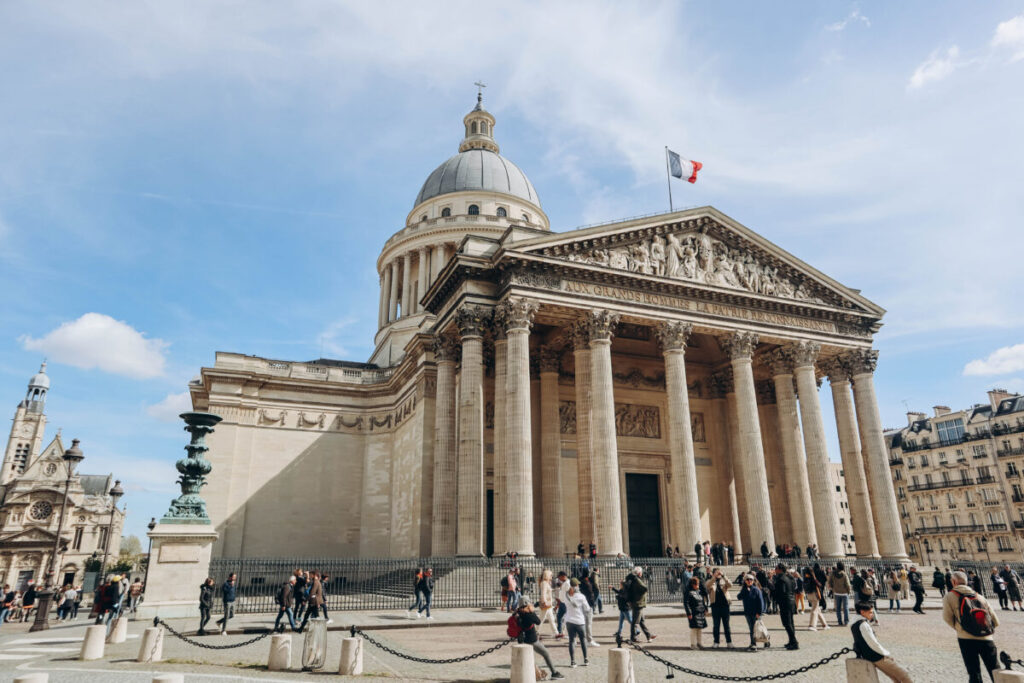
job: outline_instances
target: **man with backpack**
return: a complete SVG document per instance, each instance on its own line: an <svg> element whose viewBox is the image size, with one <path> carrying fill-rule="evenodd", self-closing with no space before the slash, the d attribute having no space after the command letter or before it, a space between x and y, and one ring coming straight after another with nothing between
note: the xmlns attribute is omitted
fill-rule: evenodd
<svg viewBox="0 0 1024 683"><path fill-rule="evenodd" d="M979 660L983 662L990 675L998 666L997 652L993 636L995 628L999 625L998 618L985 598L969 587L967 575L961 571L952 572L951 581L953 587L943 599L943 619L956 632L961 653L971 683L979 683L983 681Z"/></svg>

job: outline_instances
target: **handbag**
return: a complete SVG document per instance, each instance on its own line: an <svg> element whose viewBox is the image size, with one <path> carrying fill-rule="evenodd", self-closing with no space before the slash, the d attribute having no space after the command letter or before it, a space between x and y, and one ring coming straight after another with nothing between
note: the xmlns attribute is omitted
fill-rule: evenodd
<svg viewBox="0 0 1024 683"><path fill-rule="evenodd" d="M759 618L755 621L753 630L755 642L761 642L766 643L770 642L770 635L768 630L762 619Z"/></svg>

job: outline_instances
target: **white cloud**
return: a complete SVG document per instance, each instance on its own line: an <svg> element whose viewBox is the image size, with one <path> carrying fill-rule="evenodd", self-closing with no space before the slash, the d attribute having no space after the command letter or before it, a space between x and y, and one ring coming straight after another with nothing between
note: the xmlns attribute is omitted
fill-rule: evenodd
<svg viewBox="0 0 1024 683"><path fill-rule="evenodd" d="M870 20L867 17L860 13L859 9L854 9L847 17L842 20L825 26L825 31L838 32L842 32L850 23L861 23L867 27L871 26Z"/></svg>
<svg viewBox="0 0 1024 683"><path fill-rule="evenodd" d="M984 375L1007 374L1024 370L1024 343L1011 346L1003 347L994 351L985 358L973 360L965 365L963 375Z"/></svg>
<svg viewBox="0 0 1024 683"><path fill-rule="evenodd" d="M947 77L959 66L957 62L960 52L958 46L954 45L948 49L944 56L938 51L933 52L928 59L916 68L908 84L908 88L915 89L921 88L928 83L938 81Z"/></svg>
<svg viewBox="0 0 1024 683"><path fill-rule="evenodd" d="M181 413L193 410L189 391L184 392L168 394L164 399L157 403L146 407L147 414L156 419L165 422L177 422Z"/></svg>
<svg viewBox="0 0 1024 683"><path fill-rule="evenodd" d="M1024 14L1022 14L1000 23L997 27L991 42L992 47L998 48L1003 47L1009 48L1013 53L1011 57L1011 61L1016 61L1024 58Z"/></svg>
<svg viewBox="0 0 1024 683"><path fill-rule="evenodd" d="M166 360L164 352L169 344L161 339L148 339L129 324L100 313L87 313L76 320L64 323L39 339L26 335L19 338L25 349L44 353L52 361L86 369L98 368L103 371L138 379L145 379L162 376Z"/></svg>
<svg viewBox="0 0 1024 683"><path fill-rule="evenodd" d="M352 329L357 320L353 318L345 318L332 323L317 336L317 342L322 356L341 358L346 358L350 356L349 345L342 342L351 341L352 335L362 333L363 329Z"/></svg>

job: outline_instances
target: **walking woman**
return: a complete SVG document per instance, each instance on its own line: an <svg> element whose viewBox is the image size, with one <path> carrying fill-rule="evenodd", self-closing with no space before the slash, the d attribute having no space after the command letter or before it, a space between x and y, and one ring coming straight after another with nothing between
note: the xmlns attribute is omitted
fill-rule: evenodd
<svg viewBox="0 0 1024 683"><path fill-rule="evenodd" d="M583 657L583 666L588 666L587 640L585 632L586 624L586 615L592 610L582 594L578 592L579 580L572 577L566 596L566 613L565 620L568 632L568 646L570 658L570 664L571 668L576 668L574 641L578 638Z"/></svg>
<svg viewBox="0 0 1024 683"><path fill-rule="evenodd" d="M422 603L422 594L420 590L420 582L424 574L424 568L419 566L413 580L414 600L413 604L407 609L407 618L412 619L418 614Z"/></svg>
<svg viewBox="0 0 1024 683"><path fill-rule="evenodd" d="M940 593L940 597L944 597L946 590L946 579L944 574L938 566L934 569L932 587L938 589Z"/></svg>
<svg viewBox="0 0 1024 683"><path fill-rule="evenodd" d="M553 594L552 577L552 573L550 569L544 569L541 576L540 585L540 598L539 602L541 611L538 621L541 626L546 621L550 621L553 636L558 634L555 614L555 607Z"/></svg>
<svg viewBox="0 0 1024 683"><path fill-rule="evenodd" d="M809 624L809 630L817 632L819 623L824 630L830 629L822 613L821 604L822 592L823 588L821 584L810 567L803 568L803 589L811 612Z"/></svg>
<svg viewBox="0 0 1024 683"><path fill-rule="evenodd" d="M684 600L684 606L688 619L690 631L690 646L691 650L703 649L702 640L703 629L707 627L706 616L706 606L701 591L701 583L699 578L695 576L690 580Z"/></svg>
<svg viewBox="0 0 1024 683"><path fill-rule="evenodd" d="M828 579L827 584L828 589L832 592L837 618L837 622L840 627L849 623L849 597L851 590L851 585L850 580L846 573L843 562L838 562L833 570L831 575Z"/></svg>
<svg viewBox="0 0 1024 683"><path fill-rule="evenodd" d="M205 628L211 617L211 612L214 602L214 579L209 576L200 587L199 607L200 613L200 622L197 635L206 635Z"/></svg>
<svg viewBox="0 0 1024 683"><path fill-rule="evenodd" d="M894 612L893 605L895 601L895 611L899 612L901 608L901 598L903 586L900 580L899 574L894 570L890 570L887 574L885 580L888 590L889 612Z"/></svg>

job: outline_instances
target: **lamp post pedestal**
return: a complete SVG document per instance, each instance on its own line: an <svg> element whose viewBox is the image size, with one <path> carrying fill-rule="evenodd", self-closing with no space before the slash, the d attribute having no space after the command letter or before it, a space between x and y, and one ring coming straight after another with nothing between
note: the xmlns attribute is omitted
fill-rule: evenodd
<svg viewBox="0 0 1024 683"><path fill-rule="evenodd" d="M207 578L212 554L212 546L218 535L212 525L198 525L159 523L148 535L152 543L145 600L139 604L136 616L141 619L149 619L158 615L163 618L199 617L199 611L196 590Z"/></svg>
<svg viewBox="0 0 1024 683"><path fill-rule="evenodd" d="M49 629L49 612L53 596L56 591L48 585L37 592L36 612L35 617L29 632L33 632Z"/></svg>

